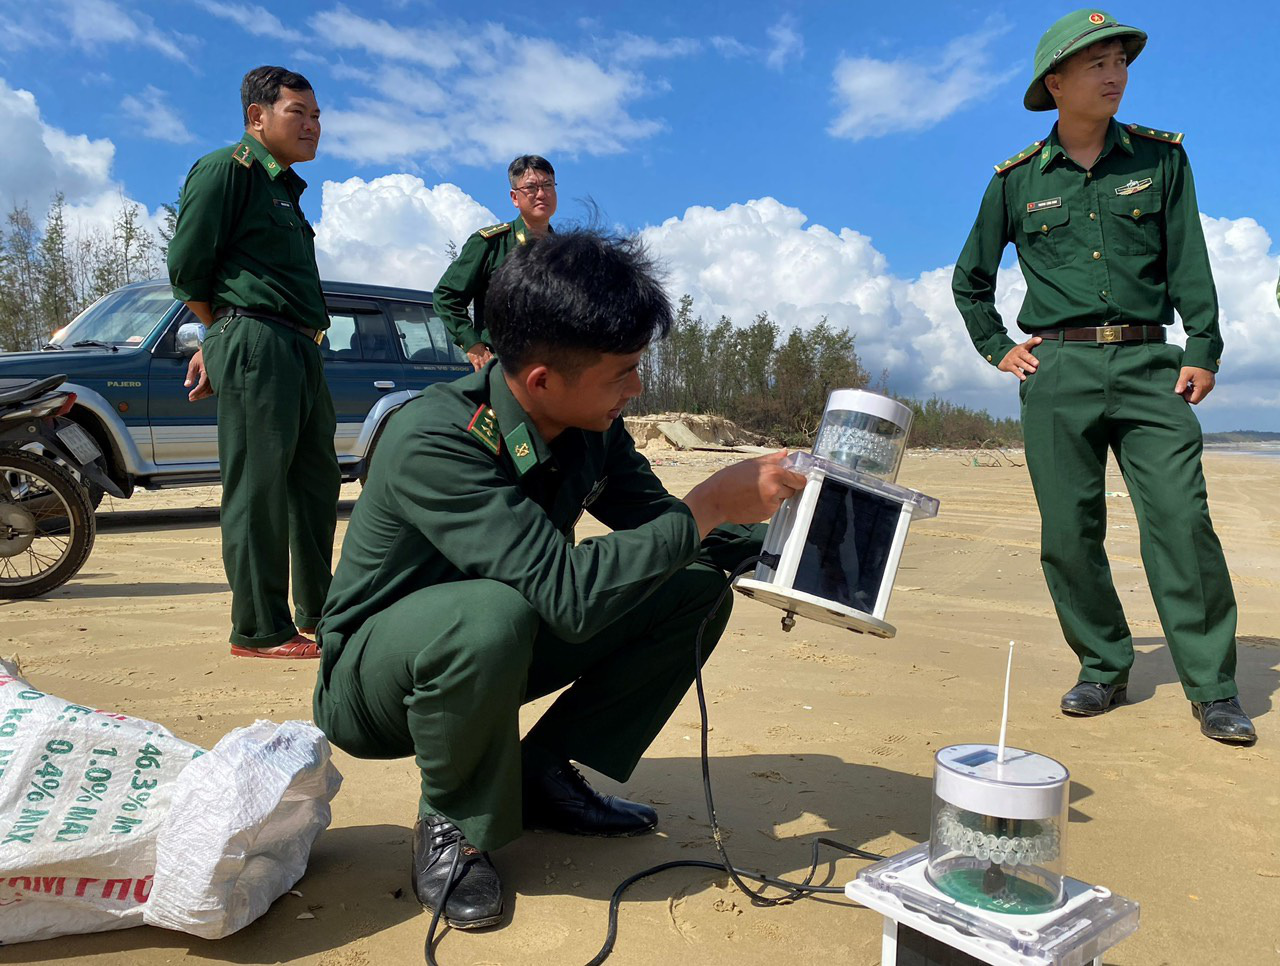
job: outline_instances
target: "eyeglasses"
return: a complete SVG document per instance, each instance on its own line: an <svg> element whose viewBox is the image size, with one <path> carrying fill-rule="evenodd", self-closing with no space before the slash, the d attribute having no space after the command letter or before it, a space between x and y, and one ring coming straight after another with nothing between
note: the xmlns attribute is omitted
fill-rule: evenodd
<svg viewBox="0 0 1280 966"><path fill-rule="evenodd" d="M554 192L556 188L556 182L552 181L544 182L518 186L514 189L521 192L531 198L535 197L541 192L549 194Z"/></svg>

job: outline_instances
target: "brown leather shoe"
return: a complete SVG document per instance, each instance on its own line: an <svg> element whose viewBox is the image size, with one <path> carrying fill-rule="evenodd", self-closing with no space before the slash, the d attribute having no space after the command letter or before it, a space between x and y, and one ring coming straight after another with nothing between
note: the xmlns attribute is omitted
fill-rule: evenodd
<svg viewBox="0 0 1280 966"><path fill-rule="evenodd" d="M247 647L233 644L230 649L231 656L274 659L316 659L320 657L320 650L317 643L299 634L279 645L268 647Z"/></svg>

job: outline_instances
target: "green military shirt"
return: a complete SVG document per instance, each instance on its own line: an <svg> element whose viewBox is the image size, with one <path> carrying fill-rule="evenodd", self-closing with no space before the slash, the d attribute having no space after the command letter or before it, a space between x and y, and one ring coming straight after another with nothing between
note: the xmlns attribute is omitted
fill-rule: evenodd
<svg viewBox="0 0 1280 966"><path fill-rule="evenodd" d="M485 578L519 590L554 635L571 642L588 639L637 605L669 577L698 558L703 546L691 510L665 490L636 448L620 417L605 433L569 428L548 445L511 393L499 362L454 382L433 385L391 418L378 451L396 456L377 460L353 513L319 628L325 682L347 641L371 617L413 592L434 585ZM616 533L574 545L571 530L585 508ZM469 606L484 609L484 596L478 592Z"/></svg>
<svg viewBox="0 0 1280 966"><path fill-rule="evenodd" d="M521 218L481 229L470 236L457 256L439 280L433 294L434 309L450 333L454 343L465 351L478 343L489 345L489 334L484 322L484 300L490 278L516 246L524 244L533 236ZM473 318L466 313L469 303L473 309Z"/></svg>
<svg viewBox="0 0 1280 966"><path fill-rule="evenodd" d="M1030 335L1050 328L1134 324L1171 324L1176 309L1189 336L1182 364L1217 371L1223 345L1218 326L1218 302L1201 225L1190 167L1181 145L1181 136L1134 125L1123 126L1112 120L1099 158L1088 172L1067 155L1058 140L1056 124L1049 136L997 167L953 275L953 294L976 349L995 366L1015 344L995 307L996 275L1005 245L1015 243L1027 289L1017 324Z"/></svg>
<svg viewBox="0 0 1280 966"><path fill-rule="evenodd" d="M247 133L238 144L215 151L198 160L188 174L180 199L178 218L167 259L174 296L183 302L196 301L281 315L309 328L322 329L329 327L315 258L314 233L299 204L307 183L291 169L284 170L259 141Z"/></svg>

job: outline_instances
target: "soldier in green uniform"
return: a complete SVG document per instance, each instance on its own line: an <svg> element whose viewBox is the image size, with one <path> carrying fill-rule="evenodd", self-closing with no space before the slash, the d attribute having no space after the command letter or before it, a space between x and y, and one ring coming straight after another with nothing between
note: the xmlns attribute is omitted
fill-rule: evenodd
<svg viewBox="0 0 1280 966"><path fill-rule="evenodd" d="M530 827L588 835L631 835L652 831L658 820L653 808L594 792L571 760L624 782L693 681L695 636L705 620L704 659L725 629L730 602L710 614L729 569L760 550L759 527L721 527L764 520L805 481L779 465L781 454L735 464L702 482L681 501L668 494L634 446L620 416L625 403L642 390L636 368L652 336L667 334L672 308L640 247L576 230L554 235L517 251L492 279L489 325L499 361L455 382L434 385L392 418L385 433L395 460L376 460L352 518L319 629L323 660L314 698L315 720L334 744L359 758L415 757L421 772L421 798L413 845L413 883L420 902L435 910L457 865L443 915L455 928L490 926L502 916L501 886L486 852L510 842ZM521 741L518 714L521 704L567 687ZM613 531L574 545L572 527L585 509Z"/></svg>
<svg viewBox="0 0 1280 966"><path fill-rule="evenodd" d="M1217 299L1182 135L1115 121L1130 65L1146 43L1146 34L1094 8L1061 17L1041 38L1024 104L1031 111L1059 111L1049 135L997 166L953 275L954 297L977 349L989 363L1018 377L1028 464L1042 520L1042 565L1065 638L1082 662L1078 682L1062 699L1062 711L1072 715L1101 714L1124 695L1133 658L1132 637L1114 587L1104 547L1106 526L1105 477L1108 450L1115 453L1138 518L1143 564L1170 651L1203 734L1226 742L1252 743L1257 737L1236 696L1236 604L1225 559L1208 512L1199 423L1191 409L1212 390L1222 351ZM1028 290L1017 323L1031 338L1015 345L994 305L996 278L1002 251L1014 242ZM1165 341L1176 309L1188 334L1185 351Z"/></svg>
<svg viewBox="0 0 1280 966"><path fill-rule="evenodd" d="M493 357L485 316L485 297L492 275L514 249L550 232L550 219L555 214L557 201L554 169L546 159L536 155L522 155L511 162L508 169L511 202L520 213L516 220L483 228L471 235L456 258L439 280L433 294L433 306L458 347L464 350L477 371ZM468 304L472 307L472 317L467 314Z"/></svg>
<svg viewBox="0 0 1280 966"><path fill-rule="evenodd" d="M239 143L202 157L191 169L182 192L176 229L167 254L173 292L209 328L201 351L191 360L187 382L192 400L217 394L219 462L223 487L221 522L224 564L233 595L230 642L233 655L276 658L318 658L317 643L298 632L313 633L329 587L340 475L334 448L335 413L323 372L319 344L328 321L315 259L313 231L299 201L307 185L292 168L314 158L320 133L319 110L310 84L299 74L269 65L246 73L241 90L245 132ZM291 563L295 614L288 608Z"/></svg>

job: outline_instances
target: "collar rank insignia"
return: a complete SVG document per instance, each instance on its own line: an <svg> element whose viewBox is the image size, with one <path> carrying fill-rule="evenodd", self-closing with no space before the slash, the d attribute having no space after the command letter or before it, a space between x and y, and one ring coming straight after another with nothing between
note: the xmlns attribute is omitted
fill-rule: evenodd
<svg viewBox="0 0 1280 966"><path fill-rule="evenodd" d="M1116 196L1126 196L1138 193L1147 189L1153 184L1153 179L1149 178L1139 180L1130 180L1127 184L1120 186L1115 189Z"/></svg>
<svg viewBox="0 0 1280 966"><path fill-rule="evenodd" d="M501 439L498 433L497 419L494 410L488 406L482 404L476 411L467 427L467 432L476 438L497 456L501 450Z"/></svg>
<svg viewBox="0 0 1280 966"><path fill-rule="evenodd" d="M532 440L526 425L523 421L510 432L506 434L505 439L518 473L522 476L536 465L538 461L534 452Z"/></svg>
<svg viewBox="0 0 1280 966"><path fill-rule="evenodd" d="M252 167L252 155L250 145L241 143L232 154L232 159L245 167Z"/></svg>

